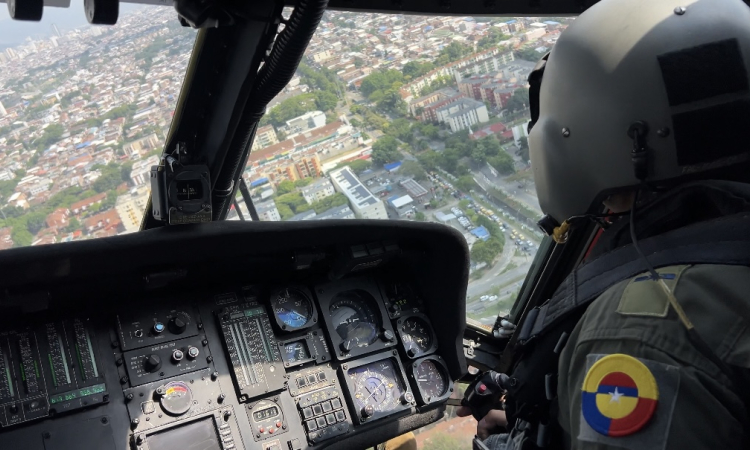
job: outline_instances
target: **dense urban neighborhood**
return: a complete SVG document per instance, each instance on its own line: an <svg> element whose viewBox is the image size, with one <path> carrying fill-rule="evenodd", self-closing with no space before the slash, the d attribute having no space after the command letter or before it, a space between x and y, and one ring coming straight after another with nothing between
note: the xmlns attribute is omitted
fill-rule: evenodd
<svg viewBox="0 0 750 450"><path fill-rule="evenodd" d="M538 59L550 49L570 19L440 17L327 12L324 17L294 78L269 106L256 135L243 177L250 187L254 206L261 220L314 220L364 218L440 222L461 230L471 247L472 271L467 310L468 317L487 323L510 306L542 237L533 226L540 213L530 170L526 127L529 119L527 77ZM159 161L190 56L196 31L181 26L169 8L144 7L120 18L118 26L61 30L53 25L48 36L28 40L0 53L0 249L74 241L138 231L150 190L149 172ZM239 197L229 214L229 220L250 219L249 207Z"/></svg>

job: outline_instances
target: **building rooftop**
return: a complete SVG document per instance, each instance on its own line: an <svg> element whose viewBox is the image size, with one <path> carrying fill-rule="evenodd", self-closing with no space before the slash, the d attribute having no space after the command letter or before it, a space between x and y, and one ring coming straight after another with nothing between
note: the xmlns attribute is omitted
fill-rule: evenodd
<svg viewBox="0 0 750 450"><path fill-rule="evenodd" d="M413 179L408 179L401 182L401 184L408 192L412 197L420 197L428 193L427 189L422 186L416 181Z"/></svg>
<svg viewBox="0 0 750 450"><path fill-rule="evenodd" d="M303 195L309 195L321 190L326 189L331 186L331 182L326 178L319 178L314 181L308 185L302 188Z"/></svg>
<svg viewBox="0 0 750 450"><path fill-rule="evenodd" d="M331 173L331 180L335 179L336 181L350 201L360 207L365 207L374 204L378 201L374 196L360 181L354 174L348 166Z"/></svg>
<svg viewBox="0 0 750 450"><path fill-rule="evenodd" d="M348 205L341 205L343 206L334 207L319 214L313 219L316 220L340 219L346 216L350 215L354 215L353 211L349 207Z"/></svg>
<svg viewBox="0 0 750 450"><path fill-rule="evenodd" d="M403 195L394 199L391 199L390 202L395 208L400 208L405 206L411 203L413 203L413 199L411 196L407 195Z"/></svg>
<svg viewBox="0 0 750 450"><path fill-rule="evenodd" d="M272 200L268 200L270 201L256 203L255 205L254 205L258 214L263 214L274 209L276 209L276 205L274 201Z"/></svg>
<svg viewBox="0 0 750 450"><path fill-rule="evenodd" d="M310 220L315 219L317 215L315 211L311 209L311 210L306 211L295 215L288 219L288 221L297 221Z"/></svg>

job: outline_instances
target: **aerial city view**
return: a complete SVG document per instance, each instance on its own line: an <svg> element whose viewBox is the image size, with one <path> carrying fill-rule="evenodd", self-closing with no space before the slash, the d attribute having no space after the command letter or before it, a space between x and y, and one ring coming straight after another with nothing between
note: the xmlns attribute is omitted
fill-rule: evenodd
<svg viewBox="0 0 750 450"><path fill-rule="evenodd" d="M527 77L538 59L549 50L570 19L446 17L328 12L315 35L294 78L269 106L258 131L243 176L251 191L254 205L261 220L289 221L363 218L436 222L452 226L464 235L471 249L471 279L467 294L467 317L487 326L510 308L542 238L534 223L540 216L528 154L526 126L529 119ZM120 17L117 26L62 29L52 23L46 35L36 35L0 51L0 249L67 242L137 232L150 191L150 167L158 164L195 38L195 30L181 27L171 8L139 7ZM239 195L229 220L249 219L249 210Z"/></svg>

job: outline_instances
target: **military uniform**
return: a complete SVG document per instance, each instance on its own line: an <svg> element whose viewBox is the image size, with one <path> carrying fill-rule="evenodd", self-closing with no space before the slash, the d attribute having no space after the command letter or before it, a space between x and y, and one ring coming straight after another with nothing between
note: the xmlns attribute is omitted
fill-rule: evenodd
<svg viewBox="0 0 750 450"><path fill-rule="evenodd" d="M696 349L660 286L646 272L610 287L590 305L572 332L559 359L558 386L559 422L567 436L566 447L577 449L606 448L657 449L710 448L747 448L750 431L745 399L721 369ZM750 383L750 267L706 264L663 267L657 270L711 350L737 373L735 379ZM750 185L730 182L704 181L684 185L656 198L637 214L636 225L639 238L651 237L687 225L750 210ZM603 241L598 244L598 254L630 243L628 223L623 221L603 234ZM608 355L617 355L606 370L597 370L593 366ZM606 382L605 377L621 377L622 384ZM649 381L654 385L653 394L647 393ZM643 409L644 403L654 404L650 411Z"/></svg>
<svg viewBox="0 0 750 450"><path fill-rule="evenodd" d="M557 414L564 436L559 442L550 442L549 448L598 449L606 448L621 449L747 448L750 443L750 419L742 393L722 370L696 349L660 286L645 272L613 285L591 303L571 333L559 358ZM657 270L713 353L736 372L736 379L750 387L750 266L701 264L662 267ZM639 238L653 237L684 226L750 210L750 185L730 182L704 181L683 185L655 198L637 213L636 226ZM630 243L628 221L621 220L605 232L595 247L594 257ZM509 434L491 436L483 442L493 450L519 449L525 437L521 430L515 429Z"/></svg>

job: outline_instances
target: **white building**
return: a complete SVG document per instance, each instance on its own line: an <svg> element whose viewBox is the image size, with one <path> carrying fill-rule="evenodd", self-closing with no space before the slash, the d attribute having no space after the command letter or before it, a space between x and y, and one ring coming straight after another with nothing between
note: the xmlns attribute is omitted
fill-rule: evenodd
<svg viewBox="0 0 750 450"><path fill-rule="evenodd" d="M268 201L255 204L256 210L261 221L280 221L281 218L275 203L272 199Z"/></svg>
<svg viewBox="0 0 750 450"><path fill-rule="evenodd" d="M452 132L461 131L479 123L483 123L489 121L489 117L486 105L482 102L477 100L467 98L463 98L438 109L436 112L439 122L448 124Z"/></svg>
<svg viewBox="0 0 750 450"><path fill-rule="evenodd" d="M327 178L320 178L301 189L302 194L306 202L310 204L332 195L335 193L334 187Z"/></svg>
<svg viewBox="0 0 750 450"><path fill-rule="evenodd" d="M286 125L290 132L289 136L286 138L290 138L297 134L321 127L326 125L326 115L321 111L311 111L297 117L286 121Z"/></svg>
<svg viewBox="0 0 750 450"><path fill-rule="evenodd" d="M391 199L388 202L391 207L398 216L398 217L402 217L409 216L414 214L414 202L412 197L408 195L404 195L399 197Z"/></svg>
<svg viewBox="0 0 750 450"><path fill-rule="evenodd" d="M349 167L344 167L330 173L331 180L336 190L346 195L353 210L358 217L365 219L388 219L384 203L373 195L361 182L354 174Z"/></svg>
<svg viewBox="0 0 750 450"><path fill-rule="evenodd" d="M145 184L150 184L150 177L151 167L159 164L160 158L155 155L147 159L134 162L132 168L130 176L133 183L137 186Z"/></svg>
<svg viewBox="0 0 750 450"><path fill-rule="evenodd" d="M115 208L124 227L126 233L135 232L139 230L149 196L150 192L150 183L144 185L132 188L129 192L118 197L116 201Z"/></svg>
<svg viewBox="0 0 750 450"><path fill-rule="evenodd" d="M3 117L7 115L7 112L2 103L1 101L0 104L0 117Z"/></svg>

